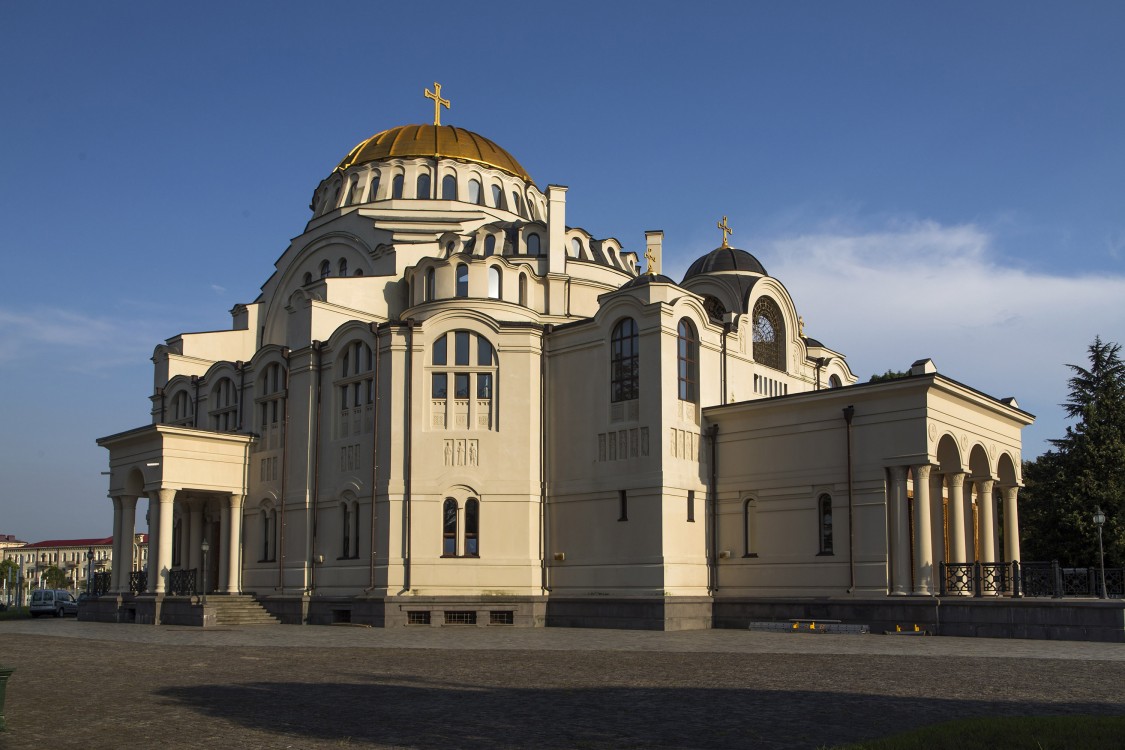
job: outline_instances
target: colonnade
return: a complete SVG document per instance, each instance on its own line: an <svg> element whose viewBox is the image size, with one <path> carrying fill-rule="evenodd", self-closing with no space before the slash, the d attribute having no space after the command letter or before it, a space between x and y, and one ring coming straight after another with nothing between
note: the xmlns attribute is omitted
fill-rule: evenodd
<svg viewBox="0 0 1125 750"><path fill-rule="evenodd" d="M188 520L181 541L181 549L187 552L186 565L181 555L179 568L199 570L198 587L205 586L207 571L203 571L201 546L206 534L204 527L204 513L208 498L177 497L183 490L161 488L147 493L149 503L148 523L149 533L148 573L146 594L163 594L167 592L169 575L173 567L172 554L175 505L179 503L182 517ZM242 509L245 496L229 492L225 498L220 498L219 539L208 539L210 548L217 557L219 578L216 593L240 594ZM114 513L111 590L125 594L130 591L130 574L132 570L132 546L136 523L137 495L112 496Z"/></svg>
<svg viewBox="0 0 1125 750"><path fill-rule="evenodd" d="M998 562L995 496L997 481L992 476L972 476L963 471L939 472L935 465L891 466L888 505L890 532L890 592L897 595L935 595L937 582L935 571L938 563ZM1003 505L1003 531L1005 562L1020 561L1017 500L1018 484L1000 485ZM972 510L974 489L978 511L976 529L973 522ZM913 509L910 504L908 474L913 480ZM942 500L948 501L948 529ZM911 528L911 510L913 510L913 534ZM945 541L948 536L948 559Z"/></svg>

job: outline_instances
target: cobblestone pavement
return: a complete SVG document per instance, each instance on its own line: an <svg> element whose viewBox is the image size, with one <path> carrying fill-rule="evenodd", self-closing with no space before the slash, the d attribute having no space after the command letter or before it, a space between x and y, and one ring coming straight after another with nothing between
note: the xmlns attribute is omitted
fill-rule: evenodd
<svg viewBox="0 0 1125 750"><path fill-rule="evenodd" d="M0 737L0 748L36 747L383 748L813 748L880 736L952 718L993 714L1124 714L1125 645L1006 640L760 633L716 630L673 633L568 629L295 627L269 626L208 629L86 623L68 619L0 622L0 665L17 669L8 683L6 709L9 731Z"/></svg>

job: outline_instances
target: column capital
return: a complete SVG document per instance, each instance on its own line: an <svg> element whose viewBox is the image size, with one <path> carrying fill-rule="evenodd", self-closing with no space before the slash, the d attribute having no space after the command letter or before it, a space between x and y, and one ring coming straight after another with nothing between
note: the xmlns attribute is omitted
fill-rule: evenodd
<svg viewBox="0 0 1125 750"><path fill-rule="evenodd" d="M231 509L236 509L241 508L244 502L245 497L246 496L242 494L232 493L229 496L229 501Z"/></svg>
<svg viewBox="0 0 1125 750"><path fill-rule="evenodd" d="M950 472L944 473L951 488L954 487L959 488L963 486L965 480L968 475L966 472L960 471Z"/></svg>
<svg viewBox="0 0 1125 750"><path fill-rule="evenodd" d="M906 476L907 469L911 467L904 465L893 465L889 467L893 479L897 481L904 481Z"/></svg>
<svg viewBox="0 0 1125 750"><path fill-rule="evenodd" d="M911 467L914 474L915 482L923 482L928 480L932 472L936 467L929 463L925 464L921 464Z"/></svg>

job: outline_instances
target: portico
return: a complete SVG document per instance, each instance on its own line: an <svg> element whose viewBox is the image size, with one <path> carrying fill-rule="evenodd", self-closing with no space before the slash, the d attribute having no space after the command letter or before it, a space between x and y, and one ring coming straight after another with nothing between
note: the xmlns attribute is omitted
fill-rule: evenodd
<svg viewBox="0 0 1125 750"><path fill-rule="evenodd" d="M171 425L155 424L99 439L97 443L110 451L110 496L114 509L112 591L122 594L132 592L129 561L136 520L137 501L144 497L148 502L149 564L143 593L162 596L173 592L172 570L197 570L197 585L218 593L240 594L242 504L246 493L248 455L255 437L245 434L218 432ZM217 565L215 575L201 569L200 545L205 538L216 553Z"/></svg>

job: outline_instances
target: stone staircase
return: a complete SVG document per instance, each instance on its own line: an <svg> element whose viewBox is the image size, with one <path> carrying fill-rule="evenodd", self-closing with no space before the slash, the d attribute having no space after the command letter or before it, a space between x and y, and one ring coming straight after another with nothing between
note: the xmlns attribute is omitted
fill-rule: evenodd
<svg viewBox="0 0 1125 750"><path fill-rule="evenodd" d="M216 625L252 625L281 624L275 618L250 595L213 595L208 597L207 604L208 608L215 607Z"/></svg>

